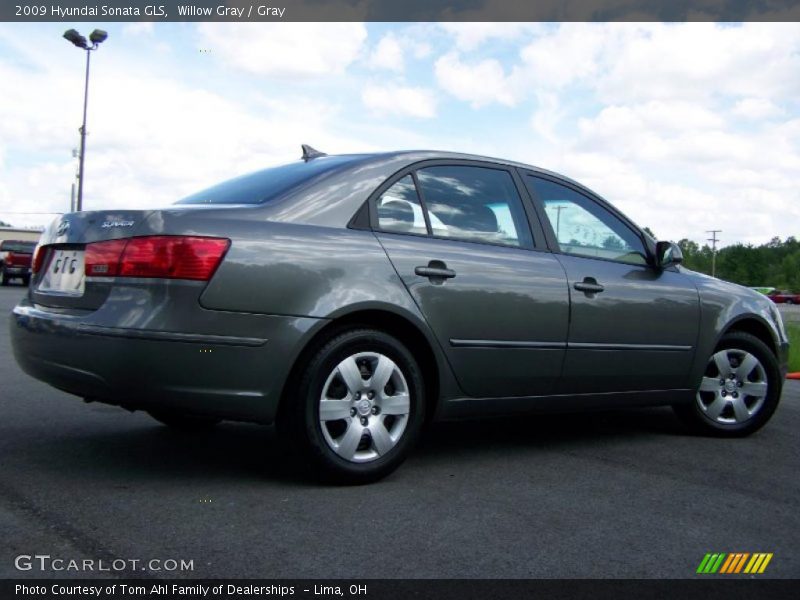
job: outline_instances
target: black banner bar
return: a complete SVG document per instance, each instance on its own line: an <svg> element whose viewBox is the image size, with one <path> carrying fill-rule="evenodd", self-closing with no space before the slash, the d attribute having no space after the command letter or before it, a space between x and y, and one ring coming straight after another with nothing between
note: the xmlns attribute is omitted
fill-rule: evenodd
<svg viewBox="0 0 800 600"><path fill-rule="evenodd" d="M128 580L101 579L87 580L4 580L0 586L0 597L7 599L83 600L87 598L143 600L148 599L181 600L260 598L290 598L326 600L366 598L370 600L421 599L466 600L559 600L564 599L609 600L638 599L725 600L796 599L800 590L797 580L781 580L712 576L707 579L687 580L365 580L151 580L144 579Z"/></svg>
<svg viewBox="0 0 800 600"><path fill-rule="evenodd" d="M98 2L90 0L4 0L0 5L0 21L34 22L179 21L275 22L286 21L343 22L360 21L389 22L438 22L603 21L800 21L800 0L470 0L107 0Z"/></svg>

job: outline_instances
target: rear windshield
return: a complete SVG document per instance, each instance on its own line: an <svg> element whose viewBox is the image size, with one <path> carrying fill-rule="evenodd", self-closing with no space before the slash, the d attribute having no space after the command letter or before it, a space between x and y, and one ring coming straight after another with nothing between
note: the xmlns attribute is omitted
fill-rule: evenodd
<svg viewBox="0 0 800 600"><path fill-rule="evenodd" d="M238 177L224 182L180 200L175 204L262 204L277 198L293 188L356 161L357 156L333 156L316 158L307 162L301 161L265 169L254 173Z"/></svg>
<svg viewBox="0 0 800 600"><path fill-rule="evenodd" d="M36 246L36 242L5 240L0 245L0 251L8 251L18 253L23 253L32 254Z"/></svg>

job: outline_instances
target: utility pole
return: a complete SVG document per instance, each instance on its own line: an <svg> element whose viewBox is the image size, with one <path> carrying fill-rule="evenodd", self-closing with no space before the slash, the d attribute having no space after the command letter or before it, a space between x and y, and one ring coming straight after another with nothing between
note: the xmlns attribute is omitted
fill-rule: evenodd
<svg viewBox="0 0 800 600"><path fill-rule="evenodd" d="M716 250L717 241L721 241L717 238L717 234L723 230L709 230L705 232L712 234L712 238L707 238L707 240L712 242L712 277L715 277L716 255L717 251Z"/></svg>
<svg viewBox="0 0 800 600"><path fill-rule="evenodd" d="M566 206L561 205L554 208L557 212L557 222L556 235L557 241L559 240L560 226L560 214L562 210L569 208L570 207Z"/></svg>

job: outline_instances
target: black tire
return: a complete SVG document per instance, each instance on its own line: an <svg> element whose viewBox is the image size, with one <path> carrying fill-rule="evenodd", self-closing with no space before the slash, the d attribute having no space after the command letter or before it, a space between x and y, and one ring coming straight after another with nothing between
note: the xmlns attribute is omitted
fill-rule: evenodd
<svg viewBox="0 0 800 600"><path fill-rule="evenodd" d="M30 276L25 276L22 278L23 284L26 287L28 287L30 283Z"/></svg>
<svg viewBox="0 0 800 600"><path fill-rule="evenodd" d="M291 443L311 467L315 475L328 482L340 484L363 484L376 481L390 474L407 458L418 439L424 421L425 399L422 373L413 356L399 340L384 332L368 328L354 327L329 338L312 351L296 377L288 386L297 392L285 395L278 426L284 440ZM322 423L320 419L320 406L323 390L337 384L337 366L346 360L362 361L361 383L371 382L375 369L364 356L375 357L375 361L387 358L394 363L391 378L374 401L373 412L361 413L354 407L350 409L350 417ZM354 425L362 433L352 459L345 459L333 449L333 426L339 426L342 440ZM382 398L398 392L403 384L407 393L407 414L396 417L380 414ZM383 432L391 429L394 419L402 420L404 427L391 448L378 451L378 444L373 441L372 427L382 427L380 438L386 439ZM341 400L357 405L343 379L339 379L338 384L342 391ZM395 391L391 381L401 381L398 377L402 377L402 384ZM364 453L375 454L374 458L364 458Z"/></svg>
<svg viewBox="0 0 800 600"><path fill-rule="evenodd" d="M175 430L185 432L203 432L212 430L221 420L211 417L205 417L178 412L165 410L154 410L147 411L150 416L161 423Z"/></svg>
<svg viewBox="0 0 800 600"><path fill-rule="evenodd" d="M768 388L760 405L751 416L740 422L730 422L724 423L710 417L708 411L702 407L708 407L708 397L714 398L713 392L699 390L690 403L673 406L679 418L693 431L700 434L721 437L744 437L761 429L769 420L778 406L783 383L780 372L778 361L774 353L761 340L750 334L742 332L732 332L723 336L714 353L729 349L734 360L739 352L749 353L757 359L763 369L763 374L757 375L760 384L762 377ZM709 365L705 374L710 380L719 377L712 363L713 354L709 359ZM725 411L718 416L722 418L735 419L733 407L725 405ZM742 393L742 402L750 401L753 408L757 405L757 399ZM725 390L724 386L720 383L720 390ZM732 403L732 398L726 401ZM733 391L738 394L738 390Z"/></svg>
<svg viewBox="0 0 800 600"><path fill-rule="evenodd" d="M9 284L10 278L6 272L5 267L0 267L0 283L2 286L6 286Z"/></svg>

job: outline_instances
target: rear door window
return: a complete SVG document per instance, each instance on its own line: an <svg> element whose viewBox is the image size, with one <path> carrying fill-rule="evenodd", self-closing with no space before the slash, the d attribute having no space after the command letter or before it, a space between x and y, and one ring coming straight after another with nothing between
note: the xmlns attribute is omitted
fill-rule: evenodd
<svg viewBox="0 0 800 600"><path fill-rule="evenodd" d="M424 167L416 171L425 208L428 213L433 236L528 248L532 247L532 240L522 203L513 178L509 172L503 169L461 165Z"/></svg>
<svg viewBox="0 0 800 600"><path fill-rule="evenodd" d="M395 183L379 197L376 204L379 228L383 231L401 233L428 234L423 211L412 176L407 175Z"/></svg>

